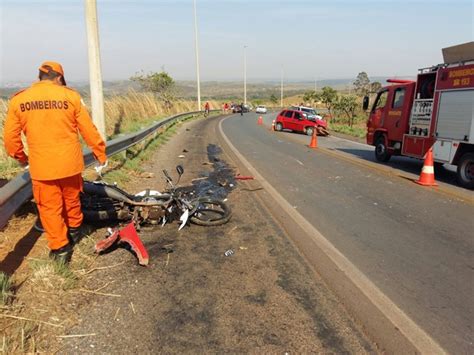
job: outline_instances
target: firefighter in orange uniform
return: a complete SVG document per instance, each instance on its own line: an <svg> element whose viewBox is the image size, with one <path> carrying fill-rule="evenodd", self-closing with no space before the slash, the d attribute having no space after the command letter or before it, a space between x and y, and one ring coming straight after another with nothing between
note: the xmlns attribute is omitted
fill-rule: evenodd
<svg viewBox="0 0 474 355"><path fill-rule="evenodd" d="M79 93L67 87L62 66L55 62L44 62L39 69L39 82L34 83L30 88L19 92L12 97L9 106L4 128L4 142L7 153L23 165L29 166L34 198L37 204L41 221L44 228L50 250L50 257L66 263L70 261L74 244L81 236L81 226L83 218L79 196L83 185L81 173L85 167L78 132L91 149L99 164L99 171L107 165L107 157L105 151L105 144L83 104ZM28 147L28 156L25 152L21 137L22 131L25 136Z"/></svg>

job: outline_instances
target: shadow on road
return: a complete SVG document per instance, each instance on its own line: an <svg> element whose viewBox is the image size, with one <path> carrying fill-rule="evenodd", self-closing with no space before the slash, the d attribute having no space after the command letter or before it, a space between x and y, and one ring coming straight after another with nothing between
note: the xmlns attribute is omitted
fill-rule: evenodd
<svg viewBox="0 0 474 355"><path fill-rule="evenodd" d="M384 163L379 162L375 159L373 151L361 149L339 148L333 148L332 150L340 151L357 157L364 160L392 167L392 168L417 175L420 175L423 165L423 161L412 158L396 156L392 157L388 162ZM435 167L435 177L438 181L453 185L458 186L455 172L449 170L443 166Z"/></svg>

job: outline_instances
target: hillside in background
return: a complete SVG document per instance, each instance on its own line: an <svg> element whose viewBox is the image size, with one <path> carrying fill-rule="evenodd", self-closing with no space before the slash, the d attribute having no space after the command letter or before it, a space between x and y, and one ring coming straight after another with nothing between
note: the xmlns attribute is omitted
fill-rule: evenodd
<svg viewBox="0 0 474 355"><path fill-rule="evenodd" d="M243 96L243 81L207 81L201 83L201 89L202 99L235 100L241 100ZM280 96L280 81L276 80L249 80L247 84L247 94L249 99L268 99L272 94L279 98ZM128 80L118 80L116 81L104 81L103 85L105 96L127 93L130 89L141 90L137 84ZM315 81L293 80L284 81L284 96L291 96L301 94L309 90L314 90L315 86ZM317 88L320 89L325 86L330 86L339 91L348 91L352 89L352 84L355 79L326 79L317 81ZM196 94L196 86L194 81L176 81L176 86L177 96L187 99L195 98ZM0 88L0 97L5 99L9 97L14 93L23 88L28 87L31 83L18 83L16 84L10 84L6 87ZM85 95L88 95L89 89L87 82L70 82L69 85ZM388 77L371 77L371 82L378 81L384 84Z"/></svg>

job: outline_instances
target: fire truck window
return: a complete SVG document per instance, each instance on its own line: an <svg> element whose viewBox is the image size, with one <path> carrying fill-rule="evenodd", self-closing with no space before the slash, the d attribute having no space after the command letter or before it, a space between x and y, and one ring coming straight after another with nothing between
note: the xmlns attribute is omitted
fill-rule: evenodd
<svg viewBox="0 0 474 355"><path fill-rule="evenodd" d="M293 113L292 111L286 111L285 114L286 117L291 118Z"/></svg>
<svg viewBox="0 0 474 355"><path fill-rule="evenodd" d="M432 99L434 95L435 82L435 78L426 78L421 85L420 92L420 98L423 99Z"/></svg>
<svg viewBox="0 0 474 355"><path fill-rule="evenodd" d="M386 107L385 106L387 101L388 91L382 91L384 92L380 92L374 104L372 111L374 111L378 109Z"/></svg>
<svg viewBox="0 0 474 355"><path fill-rule="evenodd" d="M404 105L403 104L405 93L405 88L398 88L395 90L394 97L392 105L392 108L400 108Z"/></svg>

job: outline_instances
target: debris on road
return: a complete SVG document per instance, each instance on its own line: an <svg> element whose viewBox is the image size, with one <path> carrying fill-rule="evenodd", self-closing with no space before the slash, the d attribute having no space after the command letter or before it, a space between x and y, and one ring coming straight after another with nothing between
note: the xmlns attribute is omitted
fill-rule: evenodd
<svg viewBox="0 0 474 355"><path fill-rule="evenodd" d="M105 251L114 245L118 243L124 243L128 244L135 253L138 259L140 265L146 266L149 262L149 258L148 253L140 239L138 235L133 222L125 227L119 230L115 230L110 236L105 239L98 242L95 246L95 252L100 253Z"/></svg>
<svg viewBox="0 0 474 355"><path fill-rule="evenodd" d="M236 175L235 178L237 180L254 180L254 177L252 176L246 176Z"/></svg>
<svg viewBox="0 0 474 355"><path fill-rule="evenodd" d="M319 126L318 126L316 130L317 130L317 134L324 136L328 136L329 134L329 133L326 128Z"/></svg>
<svg viewBox="0 0 474 355"><path fill-rule="evenodd" d="M177 157L179 158L185 158L185 155L182 154Z"/></svg>
<svg viewBox="0 0 474 355"><path fill-rule="evenodd" d="M228 257L234 254L234 250L232 249L228 249L230 250L225 251L224 255L227 257Z"/></svg>

